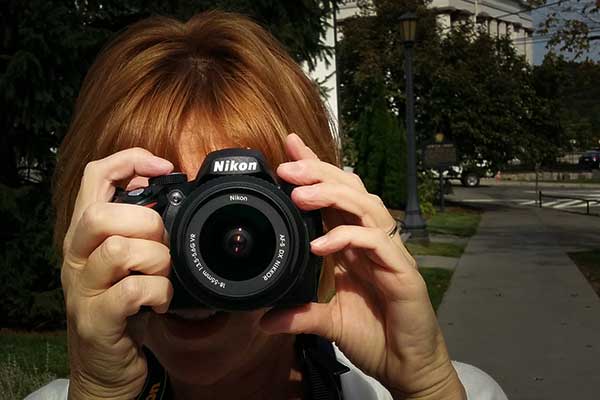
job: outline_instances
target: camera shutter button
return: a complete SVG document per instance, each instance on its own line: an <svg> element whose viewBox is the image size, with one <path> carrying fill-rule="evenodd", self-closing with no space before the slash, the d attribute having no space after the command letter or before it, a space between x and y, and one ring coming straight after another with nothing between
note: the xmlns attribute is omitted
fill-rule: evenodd
<svg viewBox="0 0 600 400"><path fill-rule="evenodd" d="M127 191L127 196L132 197L137 197L143 194L145 190L145 188L139 188L137 189L132 190L128 192Z"/></svg>
<svg viewBox="0 0 600 400"><path fill-rule="evenodd" d="M187 182L187 175L183 173L174 173L155 177L149 179L149 185L167 185L185 183Z"/></svg>

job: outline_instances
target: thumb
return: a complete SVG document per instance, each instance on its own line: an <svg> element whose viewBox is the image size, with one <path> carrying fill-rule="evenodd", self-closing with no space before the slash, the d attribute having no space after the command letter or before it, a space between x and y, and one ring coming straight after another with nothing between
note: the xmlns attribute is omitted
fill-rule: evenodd
<svg viewBox="0 0 600 400"><path fill-rule="evenodd" d="M265 331L272 334L280 333L301 334L301 333L318 335L325 338L330 341L336 341L335 326L330 305L332 303L322 304L313 302L301 306L284 309L274 309L266 313L262 318L260 322L260 327Z"/></svg>

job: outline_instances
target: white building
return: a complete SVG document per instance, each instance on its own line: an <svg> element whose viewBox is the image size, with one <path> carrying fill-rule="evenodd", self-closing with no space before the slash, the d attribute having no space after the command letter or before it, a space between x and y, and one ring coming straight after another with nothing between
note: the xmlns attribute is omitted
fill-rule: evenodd
<svg viewBox="0 0 600 400"><path fill-rule="evenodd" d="M525 2L518 0L433 0L430 7L438 13L438 23L442 31L450 28L467 20L477 23L478 28L494 36L502 36L507 35L511 38L518 53L524 55L529 63L533 63L533 46L532 42L533 24L530 12L525 10L529 7Z"/></svg>
<svg viewBox="0 0 600 400"><path fill-rule="evenodd" d="M521 0L433 0L430 6L438 15L437 19L442 32L468 20L475 21L475 15L478 27L492 35L499 36L509 35L518 53L524 55L529 63L533 63L533 47L532 43L533 23L527 4ZM321 81L325 79L325 85L328 90L328 97L327 102L335 121L338 121L338 113L335 59L332 59L328 67L323 61L318 62L315 71L311 72L312 77ZM336 39L336 24L345 19L359 14L360 11L356 1L347 0L340 6L335 19L331 19L330 23L331 27L328 31L325 38L327 45L334 47Z"/></svg>

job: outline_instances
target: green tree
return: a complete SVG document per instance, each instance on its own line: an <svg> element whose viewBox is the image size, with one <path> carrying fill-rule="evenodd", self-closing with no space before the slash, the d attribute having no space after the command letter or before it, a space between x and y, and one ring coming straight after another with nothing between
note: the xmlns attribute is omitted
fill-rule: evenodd
<svg viewBox="0 0 600 400"><path fill-rule="evenodd" d="M558 118L552 114L554 103L551 97L545 97L537 92L531 66L517 53L508 38L493 38L486 34L474 33L468 25L462 29L454 30L440 40L439 51L435 54L437 63L429 66L429 73L421 76L423 93L420 110L423 130L433 132L440 121L447 121L448 134L456 143L463 157L470 160L483 158L501 166L513 158L530 161L554 159L560 149L563 137Z"/></svg>
<svg viewBox="0 0 600 400"><path fill-rule="evenodd" d="M538 27L538 34L548 37L546 48L555 49L570 54L574 60L587 56L600 55L600 0L569 0L558 2L554 0L529 0L530 5L542 7L546 10L545 17Z"/></svg>
<svg viewBox="0 0 600 400"><path fill-rule="evenodd" d="M553 104L551 111L560 117L560 126L564 129L566 141L570 144L565 146L565 150L585 150L591 148L599 147L600 143L600 97L600 63L589 61L579 62L567 61L562 57L551 52L547 54L542 64L534 68L535 82L539 92Z"/></svg>
<svg viewBox="0 0 600 400"><path fill-rule="evenodd" d="M442 33L436 27L434 14L421 3L417 8L419 20L417 34L415 67L416 121L417 143L423 145L440 129L456 143L460 155L467 160L484 158L499 166L513 158L530 159L532 143L538 143L541 132L547 145L538 147L544 152L534 158L550 159L555 155L563 138L561 128L556 116L552 115L546 98L537 94L531 67L515 50L507 38L493 38L483 33L475 32L469 23ZM376 3L370 14L346 20L342 26L343 38L340 47L341 113L343 129L352 129L359 119L361 112L371 100L373 83L379 79L384 82L384 95L388 102L388 109L403 118L405 108L403 62L403 48L398 32L398 19L407 9L407 3L382 0Z"/></svg>
<svg viewBox="0 0 600 400"><path fill-rule="evenodd" d="M357 154L356 171L362 178L369 192L378 194L388 207L399 208L405 204L406 192L406 138L404 129L400 127L397 117L389 111L382 90L379 90L379 96L373 98L371 103L362 112L357 124L349 133L351 137L357 145Z"/></svg>
<svg viewBox="0 0 600 400"><path fill-rule="evenodd" d="M3 222L0 228L0 273L1 285L0 315L4 316L2 326L36 326L55 323L62 318L57 310L61 307L58 264L51 247L52 216L50 201L50 178L54 170L56 150L68 127L75 98L84 75L101 47L128 25L151 15L174 16L184 20L201 11L215 8L243 13L258 21L280 40L294 58L312 68L318 58L325 57L333 51L324 44L323 38L327 28L327 19L339 0L278 1L268 0L55 0L8 0L0 3L0 19L2 26L0 45L0 175L0 216Z"/></svg>

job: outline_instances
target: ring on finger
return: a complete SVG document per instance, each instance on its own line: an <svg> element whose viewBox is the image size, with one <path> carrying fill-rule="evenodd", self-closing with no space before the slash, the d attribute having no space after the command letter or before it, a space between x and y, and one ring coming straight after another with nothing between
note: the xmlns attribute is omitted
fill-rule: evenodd
<svg viewBox="0 0 600 400"><path fill-rule="evenodd" d="M394 220L394 227L387 232L387 235L392 238L398 233L400 224L397 220Z"/></svg>

